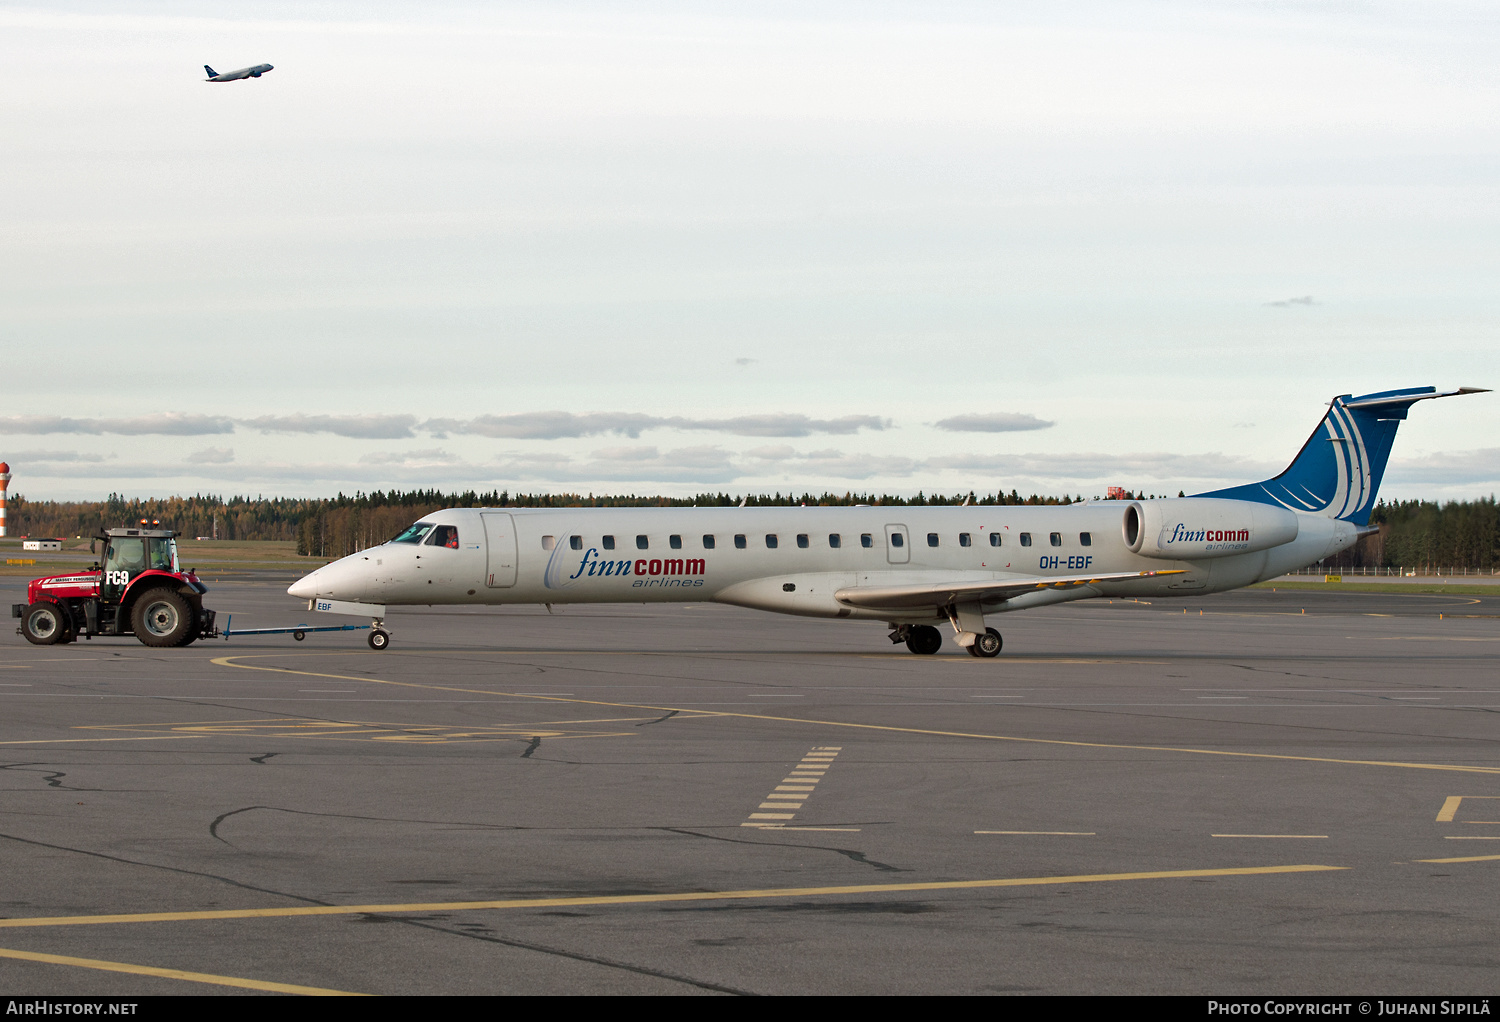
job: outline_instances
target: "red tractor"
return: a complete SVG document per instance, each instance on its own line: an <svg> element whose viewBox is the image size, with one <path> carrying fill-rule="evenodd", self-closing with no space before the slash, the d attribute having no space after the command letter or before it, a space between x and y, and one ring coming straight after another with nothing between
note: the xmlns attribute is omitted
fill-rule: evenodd
<svg viewBox="0 0 1500 1022"><path fill-rule="evenodd" d="M72 642L80 635L134 635L145 645L155 647L186 646L198 639L219 635L214 626L215 612L202 607L202 597L208 588L191 572L180 571L174 531L144 527L106 530L94 537L105 544L103 564L93 564L87 572L36 579L28 584L28 604L13 604L13 615L22 619L20 631L30 643L47 645Z"/></svg>

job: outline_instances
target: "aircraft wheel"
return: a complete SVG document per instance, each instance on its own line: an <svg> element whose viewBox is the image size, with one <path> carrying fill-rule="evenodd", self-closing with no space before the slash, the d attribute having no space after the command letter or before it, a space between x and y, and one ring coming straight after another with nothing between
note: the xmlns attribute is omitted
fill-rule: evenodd
<svg viewBox="0 0 1500 1022"><path fill-rule="evenodd" d="M1003 645L1003 641L999 633L991 627L985 633L977 635L973 644L970 648L971 653L976 657L991 658L999 654Z"/></svg>
<svg viewBox="0 0 1500 1022"><path fill-rule="evenodd" d="M61 605L48 601L39 601L28 608L23 618L22 633L29 642L40 645L49 645L67 641L66 637L69 631L66 615Z"/></svg>
<svg viewBox="0 0 1500 1022"><path fill-rule="evenodd" d="M305 632L301 631L294 631L292 634L294 639L299 642L305 640Z"/></svg>
<svg viewBox="0 0 1500 1022"><path fill-rule="evenodd" d="M192 607L181 594L166 588L156 588L145 593L136 601L131 614L132 629L140 642L151 647L172 647L184 645L193 631L197 619Z"/></svg>
<svg viewBox="0 0 1500 1022"><path fill-rule="evenodd" d="M931 655L938 651L942 643L941 633L936 628L929 626L914 626L910 630L906 643L910 651L919 655Z"/></svg>
<svg viewBox="0 0 1500 1022"><path fill-rule="evenodd" d="M374 629L367 638L367 642L371 649L378 651L383 651L388 647L390 640L390 634L380 629Z"/></svg>

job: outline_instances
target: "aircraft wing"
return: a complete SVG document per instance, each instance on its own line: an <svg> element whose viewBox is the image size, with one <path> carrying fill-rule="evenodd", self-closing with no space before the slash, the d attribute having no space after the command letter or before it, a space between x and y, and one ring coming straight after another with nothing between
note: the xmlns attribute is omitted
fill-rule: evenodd
<svg viewBox="0 0 1500 1022"><path fill-rule="evenodd" d="M1180 569L1068 576L1030 577L961 582L947 585L931 584L844 588L834 592L835 599L847 605L866 608L938 607L961 603L1001 601L1029 592L1053 589L1066 589L1098 583L1127 581L1185 573Z"/></svg>

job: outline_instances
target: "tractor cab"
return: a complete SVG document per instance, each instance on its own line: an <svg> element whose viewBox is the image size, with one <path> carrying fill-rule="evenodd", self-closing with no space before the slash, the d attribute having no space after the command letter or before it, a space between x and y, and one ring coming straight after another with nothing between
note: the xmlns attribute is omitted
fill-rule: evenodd
<svg viewBox="0 0 1500 1022"><path fill-rule="evenodd" d="M124 593L139 576L149 571L178 574L180 569L174 532L169 530L143 529L113 529L102 532L95 539L103 543L102 574L99 593L100 602L118 604Z"/></svg>

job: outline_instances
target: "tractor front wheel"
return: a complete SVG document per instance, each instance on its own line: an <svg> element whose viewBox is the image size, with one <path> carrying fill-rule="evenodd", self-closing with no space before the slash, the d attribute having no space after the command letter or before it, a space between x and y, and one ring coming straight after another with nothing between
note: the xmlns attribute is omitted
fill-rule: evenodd
<svg viewBox="0 0 1500 1022"><path fill-rule="evenodd" d="M28 607L23 617L22 630L24 637L31 643L41 645L49 645L67 641L69 624L65 611L59 604L48 601L40 601Z"/></svg>
<svg viewBox="0 0 1500 1022"><path fill-rule="evenodd" d="M139 597L133 608L131 617L134 634L145 645L155 647L171 647L185 645L192 635L196 617L189 602L178 592L163 587L147 591Z"/></svg>

